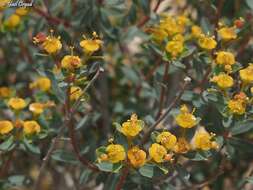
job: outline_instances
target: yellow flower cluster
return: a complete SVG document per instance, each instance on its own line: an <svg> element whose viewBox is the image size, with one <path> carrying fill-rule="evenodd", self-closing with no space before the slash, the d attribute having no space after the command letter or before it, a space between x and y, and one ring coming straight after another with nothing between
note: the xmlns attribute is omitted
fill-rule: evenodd
<svg viewBox="0 0 253 190"><path fill-rule="evenodd" d="M168 42L165 48L168 53L174 58L178 56L179 54L183 52L184 48L184 37L180 34L176 35L172 38L172 40Z"/></svg>
<svg viewBox="0 0 253 190"><path fill-rule="evenodd" d="M233 86L234 82L233 78L227 74L223 73L221 73L217 75L210 79L212 80L209 81L216 83L221 89L225 89L229 88Z"/></svg>
<svg viewBox="0 0 253 190"><path fill-rule="evenodd" d="M229 110L232 114L243 115L245 113L247 104L248 102L248 98L245 93L241 92L240 93L235 95L234 98L228 101L228 106Z"/></svg>
<svg viewBox="0 0 253 190"><path fill-rule="evenodd" d="M50 90L51 88L51 80L49 78L45 77L40 77L38 78L34 81L35 82L30 83L29 87L31 88L29 89L38 89L44 92L46 92Z"/></svg>
<svg viewBox="0 0 253 190"><path fill-rule="evenodd" d="M180 114L177 115L175 119L177 124L181 127L184 128L190 128L194 127L197 123L197 119L196 118L193 114L194 113L190 113L190 112L186 105L182 105L180 110Z"/></svg>
<svg viewBox="0 0 253 190"><path fill-rule="evenodd" d="M153 37L156 41L161 42L167 38L169 37L170 38L177 34L181 34L184 33L186 25L189 23L189 19L187 17L183 16L175 17L170 16L166 16L160 21L159 25L150 29L151 32Z"/></svg>
<svg viewBox="0 0 253 190"><path fill-rule="evenodd" d="M29 13L29 9L28 8L20 7L16 9L14 14L10 15L5 21L4 23L5 25L6 26L11 29L16 28L19 24L20 26L21 20L22 17L27 15ZM4 0L4 1L3 4L3 5L7 5L5 4L4 3L6 2L8 2ZM2 6L0 4L0 10Z"/></svg>

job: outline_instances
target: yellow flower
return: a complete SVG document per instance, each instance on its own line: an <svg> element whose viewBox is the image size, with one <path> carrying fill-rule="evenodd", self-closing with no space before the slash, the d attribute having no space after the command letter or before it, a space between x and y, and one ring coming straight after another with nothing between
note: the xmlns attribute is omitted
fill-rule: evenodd
<svg viewBox="0 0 253 190"><path fill-rule="evenodd" d="M217 64L222 65L231 65L235 64L235 57L232 53L224 51L221 51L217 53L216 62Z"/></svg>
<svg viewBox="0 0 253 190"><path fill-rule="evenodd" d="M150 156L155 162L160 163L164 161L164 157L165 157L167 153L166 148L159 144L155 143L153 143L149 149L149 154Z"/></svg>
<svg viewBox="0 0 253 190"><path fill-rule="evenodd" d="M202 30L199 26L195 25L191 27L191 33L194 38L198 38L202 36L203 35L203 31Z"/></svg>
<svg viewBox="0 0 253 190"><path fill-rule="evenodd" d="M81 65L81 58L80 60L79 56L67 55L62 59L61 64L62 68L72 71L75 69L79 68Z"/></svg>
<svg viewBox="0 0 253 190"><path fill-rule="evenodd" d="M211 50L215 48L217 44L217 43L214 38L215 37L210 37L202 35L202 36L199 37L198 42L199 46L204 49L209 50Z"/></svg>
<svg viewBox="0 0 253 190"><path fill-rule="evenodd" d="M248 67L239 71L240 76L241 80L245 83L252 83L253 81L253 64L250 64Z"/></svg>
<svg viewBox="0 0 253 190"><path fill-rule="evenodd" d="M6 98L10 97L12 92L10 88L6 87L0 87L0 97L5 98Z"/></svg>
<svg viewBox="0 0 253 190"><path fill-rule="evenodd" d="M13 14L5 21L5 25L10 28L14 28L18 26L19 25L21 21L20 16L16 15L17 14Z"/></svg>
<svg viewBox="0 0 253 190"><path fill-rule="evenodd" d="M142 129L142 128L144 124L142 120L138 120L138 118L136 114L132 114L130 120L127 120L129 121L123 123L122 125L121 132L126 136L129 138L132 138L139 134Z"/></svg>
<svg viewBox="0 0 253 190"><path fill-rule="evenodd" d="M35 80L37 81L32 82L29 86L31 89L36 88L40 89L40 90L45 92L49 90L51 87L51 82L49 78L45 77L40 77Z"/></svg>
<svg viewBox="0 0 253 190"><path fill-rule="evenodd" d="M134 167L140 167L144 165L146 161L146 155L145 151L142 150L135 146L136 147L134 147L129 150L128 151L127 156L128 154L128 158L130 162L133 166Z"/></svg>
<svg viewBox="0 0 253 190"><path fill-rule="evenodd" d="M186 105L182 105L184 106L181 106L180 112L176 117L175 119L177 124L181 127L186 128L190 128L194 127L197 123L197 120L195 116L191 113L189 111Z"/></svg>
<svg viewBox="0 0 253 190"><path fill-rule="evenodd" d="M15 110L20 110L26 107L27 104L26 103L24 99L20 98L11 98L8 102L8 106Z"/></svg>
<svg viewBox="0 0 253 190"><path fill-rule="evenodd" d="M21 8L17 8L15 12L16 14L20 16L24 16L28 14L29 10L30 9L23 7L19 7Z"/></svg>
<svg viewBox="0 0 253 190"><path fill-rule="evenodd" d="M35 115L39 115L39 114L43 113L44 109L44 104L40 103L33 103L29 105L29 110L35 114Z"/></svg>
<svg viewBox="0 0 253 190"><path fill-rule="evenodd" d="M40 126L36 121L32 120L30 121L25 121L23 124L23 128L24 132L26 135L30 135L35 133L39 133L41 131L41 127Z"/></svg>
<svg viewBox="0 0 253 190"><path fill-rule="evenodd" d="M184 49L184 45L181 41L177 41L171 40L173 41L169 41L166 46L165 48L167 52L171 54L172 57L177 57Z"/></svg>
<svg viewBox="0 0 253 190"><path fill-rule="evenodd" d="M167 32L168 36L172 36L179 33L183 33L185 29L185 26L187 22L187 18L183 17L175 19L170 16L166 16L166 17L162 19L159 25L159 28L165 30Z"/></svg>
<svg viewBox="0 0 253 190"><path fill-rule="evenodd" d="M8 134L11 130L12 132L13 127L14 129L13 125L10 121L6 120L2 120L1 122L0 120L0 134L3 135Z"/></svg>
<svg viewBox="0 0 253 190"><path fill-rule="evenodd" d="M248 98L244 92L239 92L241 93L236 94L233 99L229 100L228 105L229 110L231 113L241 115L245 113L248 100Z"/></svg>
<svg viewBox="0 0 253 190"><path fill-rule="evenodd" d="M1 0L0 5L0 11L5 9L10 1L11 0Z"/></svg>
<svg viewBox="0 0 253 190"><path fill-rule="evenodd" d="M163 29L158 27L153 27L155 28L151 28L150 31L154 40L160 43L167 37L168 37L168 36L167 32Z"/></svg>
<svg viewBox="0 0 253 190"><path fill-rule="evenodd" d="M83 48L84 52L88 53L92 53L98 50L99 50L100 46L101 48L102 42L102 41L98 39L98 37L96 33L97 32L93 32L93 38L91 39L87 39L84 35L84 41L83 39L80 43L80 46Z"/></svg>
<svg viewBox="0 0 253 190"><path fill-rule="evenodd" d="M231 113L241 115L245 113L246 109L246 105L243 101L239 100L235 100L231 99L233 100L229 100L228 105L229 110Z"/></svg>
<svg viewBox="0 0 253 190"><path fill-rule="evenodd" d="M48 36L47 36L46 40L42 43L42 46L45 51L50 54L52 54L57 53L60 49L61 51L62 45L62 44L60 40L60 37L55 37L52 35Z"/></svg>
<svg viewBox="0 0 253 190"><path fill-rule="evenodd" d="M191 148L190 144L188 142L185 138L179 138L175 146L174 147L174 151L177 153L187 153Z"/></svg>
<svg viewBox="0 0 253 190"><path fill-rule="evenodd" d="M213 77L210 81L215 83L222 89L224 89L232 87L234 83L233 78L227 74L223 73L222 73L218 75Z"/></svg>
<svg viewBox="0 0 253 190"><path fill-rule="evenodd" d="M232 40L237 38L237 35L235 31L236 28L234 27L224 27L220 29L219 28L218 33L222 40L229 41L227 40Z"/></svg>
<svg viewBox="0 0 253 190"><path fill-rule="evenodd" d="M75 101L79 99L79 98L82 94L82 89L80 87L76 86L72 86L70 90L70 99L71 101Z"/></svg>
<svg viewBox="0 0 253 190"><path fill-rule="evenodd" d="M118 144L110 144L112 145L108 145L106 149L107 154L108 158L107 160L112 163L117 163L121 161L125 160L126 156L126 154L123 146Z"/></svg>
<svg viewBox="0 0 253 190"><path fill-rule="evenodd" d="M169 150L173 148L175 145L177 141L177 140L176 136L175 136L169 132L167 131L165 131L161 133L157 136L156 140L159 144L160 143Z"/></svg>
<svg viewBox="0 0 253 190"><path fill-rule="evenodd" d="M193 147L197 149L200 149L205 151L209 150L213 148L217 148L217 144L212 141L212 139L215 135L211 133L210 135L202 126L201 128L196 131L194 136L193 139Z"/></svg>

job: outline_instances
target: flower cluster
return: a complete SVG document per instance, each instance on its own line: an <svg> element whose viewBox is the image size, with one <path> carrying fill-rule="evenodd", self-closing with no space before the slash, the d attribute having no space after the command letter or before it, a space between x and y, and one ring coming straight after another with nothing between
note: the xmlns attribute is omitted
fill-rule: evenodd
<svg viewBox="0 0 253 190"><path fill-rule="evenodd" d="M109 141L109 145L100 147L96 151L98 159L98 164L109 163L115 164L119 163L123 163L131 166L134 168L139 168L143 166L147 163L154 164L169 164L173 161L173 157L176 155L184 154L190 151L198 150L207 151L211 149L219 149L219 144L215 140L215 135L206 131L204 127L198 127L192 140L188 141L184 133L177 137L168 130L164 130L161 132L155 131L152 133L153 139L153 143L149 146L148 151L141 149L135 139L137 136L141 136L140 134L143 130L145 125L143 121L138 119L137 114L132 114L130 119L125 122L121 125L116 123L116 127L119 133L123 134L126 138L128 143L126 144L114 144L115 139ZM177 124L184 130L194 127L198 125L198 120L189 110L186 105L182 105L180 113L175 116L175 120Z"/></svg>

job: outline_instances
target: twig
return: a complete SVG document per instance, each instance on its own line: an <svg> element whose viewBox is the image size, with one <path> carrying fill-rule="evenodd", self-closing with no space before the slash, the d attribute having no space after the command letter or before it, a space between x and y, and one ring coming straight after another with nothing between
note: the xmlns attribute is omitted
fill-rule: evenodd
<svg viewBox="0 0 253 190"><path fill-rule="evenodd" d="M45 172L46 167L54 150L56 147L57 143L60 139L63 134L65 127L65 125L62 125L57 135L52 141L51 145L46 155L43 159L43 161L39 170L39 174L33 188L33 190L39 190L40 188L40 184L42 179ZM65 119L63 123L64 123L68 120Z"/></svg>
<svg viewBox="0 0 253 190"><path fill-rule="evenodd" d="M116 186L116 190L121 190L124 184L126 179L129 172L129 168L127 166L123 169L122 174L120 177L119 181Z"/></svg>
<svg viewBox="0 0 253 190"><path fill-rule="evenodd" d="M150 17L151 16L147 15L144 17L143 18L137 25L138 28L140 28L146 24L146 22L148 22L150 18ZM157 3L154 8L153 11L154 12L156 13L160 5L163 0L158 0Z"/></svg>
<svg viewBox="0 0 253 190"><path fill-rule="evenodd" d="M70 22L67 21L59 18L57 17L50 16L47 12L45 12L39 8L35 7L33 7L33 10L38 14L46 19L50 24L55 25L55 24L57 25L62 24L66 27L71 27L71 26Z"/></svg>
<svg viewBox="0 0 253 190"><path fill-rule="evenodd" d="M190 81L186 80L185 81L180 92L179 93L173 100L166 110L153 125L149 128L148 129L146 133L145 133L143 137L140 145L143 146L147 141L149 137L153 131L166 117L170 112L172 109L180 99L182 96L185 90L187 85L189 82Z"/></svg>
<svg viewBox="0 0 253 190"><path fill-rule="evenodd" d="M161 87L160 97L159 100L159 107L158 112L156 116L156 118L157 120L160 116L163 108L165 96L166 86L164 86L168 79L168 78L169 62L167 62L169 61L165 62L165 67L162 83L163 83Z"/></svg>
<svg viewBox="0 0 253 190"><path fill-rule="evenodd" d="M8 156L7 160L3 165L0 172L0 178L2 178L7 174L11 164L11 162L13 159L14 153L14 149L10 151Z"/></svg>

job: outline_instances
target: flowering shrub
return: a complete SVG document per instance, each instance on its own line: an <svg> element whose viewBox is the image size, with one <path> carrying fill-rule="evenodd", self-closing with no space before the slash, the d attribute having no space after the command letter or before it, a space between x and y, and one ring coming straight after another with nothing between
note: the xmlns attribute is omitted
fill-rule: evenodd
<svg viewBox="0 0 253 190"><path fill-rule="evenodd" d="M0 189L78 189L158 189L163 190L186 189L252 189L253 173L252 157L253 149L252 135L253 129L252 117L253 109L253 65L251 56L252 48L252 17L253 3L249 0L243 2L223 0L215 1L188 0L183 1L159 0L155 1L89 0L58 0L34 2L33 7L12 7L9 0L1 0L0 5L0 65L1 69L0 92Z"/></svg>

